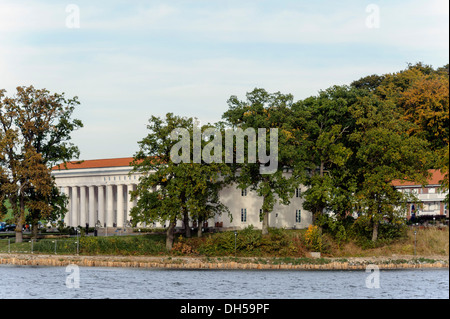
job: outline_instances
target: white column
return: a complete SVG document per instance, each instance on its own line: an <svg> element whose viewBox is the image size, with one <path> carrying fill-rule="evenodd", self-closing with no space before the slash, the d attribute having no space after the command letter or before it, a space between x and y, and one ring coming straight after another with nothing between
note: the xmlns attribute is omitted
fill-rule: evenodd
<svg viewBox="0 0 450 319"><path fill-rule="evenodd" d="M72 191L71 202L72 206L71 213L71 225L72 227L76 227L79 225L78 214L79 209L78 208L78 188L79 187L75 186L73 188L72 186Z"/></svg>
<svg viewBox="0 0 450 319"><path fill-rule="evenodd" d="M113 226L114 216L114 205L113 199L114 201L113 194L113 186L109 184L109 185L106 186L106 213L105 218L107 226L107 227L111 227Z"/></svg>
<svg viewBox="0 0 450 319"><path fill-rule="evenodd" d="M89 186L89 212L88 210L89 217L88 222L90 227L95 227L96 222L95 215L95 186Z"/></svg>
<svg viewBox="0 0 450 319"><path fill-rule="evenodd" d="M68 199L67 206L67 212L65 216L64 217L64 223L66 226L70 226L71 219L71 213L70 215L71 210L70 193L70 187L66 187L68 186L64 187L64 193Z"/></svg>
<svg viewBox="0 0 450 319"><path fill-rule="evenodd" d="M120 185L117 185L117 227L123 227L124 225L124 196L123 192L124 188L122 184L118 184Z"/></svg>
<svg viewBox="0 0 450 319"><path fill-rule="evenodd" d="M80 186L80 219L79 223L81 227L85 227L86 225L86 220L87 222L86 215L87 212L86 207L86 187L84 186Z"/></svg>
<svg viewBox="0 0 450 319"><path fill-rule="evenodd" d="M105 198L104 187L103 185L99 185L98 187L97 185L98 191L98 219L100 222L102 226L104 226L106 222L105 215Z"/></svg>
<svg viewBox="0 0 450 319"><path fill-rule="evenodd" d="M131 198L130 192L134 190L134 185L132 184L128 184L127 187L127 207L126 220L129 221L131 220L130 213L131 209L135 206L135 201L132 201Z"/></svg>

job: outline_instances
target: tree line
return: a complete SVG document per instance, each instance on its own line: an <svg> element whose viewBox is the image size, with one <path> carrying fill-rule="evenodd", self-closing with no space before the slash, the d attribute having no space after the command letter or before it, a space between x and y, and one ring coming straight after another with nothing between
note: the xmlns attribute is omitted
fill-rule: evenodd
<svg viewBox="0 0 450 319"><path fill-rule="evenodd" d="M246 94L244 101L233 95L228 101L228 110L224 113L220 122L202 125L201 132L214 127L222 136L227 129L247 129L270 128L278 128L278 169L272 174L262 174L260 167L267 164L260 161L224 163L226 148L222 139L208 133L202 136L200 149L212 157L222 159L212 163L195 161L194 134L196 119L168 113L165 118L151 116L148 126L149 134L139 142L140 149L135 156L133 171L142 173L140 184L132 196L139 201L131 213L134 224L141 222L169 221L166 244L168 249L172 248L174 227L177 220L184 221L186 236L190 236L189 220L197 221L201 233L201 222L219 213L230 213L220 201L219 192L224 186L234 183L241 189L250 189L262 198L262 234L268 234L269 214L273 211L275 203L288 204L300 184L307 186L307 190L302 194L304 201L303 207L311 212L316 220L328 212L333 212L338 220L342 220L355 211L366 224L372 235L372 242L377 240L381 221L396 222L402 221L408 201L414 200L413 195L399 192L392 185L393 180L414 181L426 186L430 169L439 169L444 173L443 190L448 189L449 97L448 90L449 72L448 65L436 69L420 62L396 73L363 77L349 85L333 86L305 99L296 101L292 94L270 93L259 87ZM174 163L171 159L171 151L180 139L170 137L173 130L182 127L188 131L189 161ZM245 139L245 153L249 154L250 141ZM233 157L237 158L236 144Z"/></svg>
<svg viewBox="0 0 450 319"><path fill-rule="evenodd" d="M332 211L338 219L345 219L349 213L356 212L365 222L375 242L381 221L398 222L411 195L396 191L392 184L394 180L414 181L426 185L430 169L440 169L445 177L442 183L443 190L448 190L449 136L449 65L437 68L418 63L394 73L366 76L347 85L335 86L319 91L317 95L296 101L292 94L270 93L261 87L247 93L244 100L232 95L220 122L199 125L195 118L178 116L168 112L164 118L151 116L148 123L148 135L138 142L139 150L134 156L132 172L142 173L137 189L131 195L138 202L131 212L133 223L168 222L166 248L172 248L175 224L180 220L189 226L189 221L196 221L201 236L201 224L217 214L231 214L226 206L220 202L219 192L224 187L233 183L239 188L252 190L263 199L262 211L263 235L269 231L269 216L277 202L288 204L299 185L306 185L303 207L313 213L314 221ZM21 227L27 217L35 226L40 219L55 220L66 213L67 198L56 189L50 167L79 157L79 150L70 140L71 132L84 126L80 120L72 119L73 110L79 103L77 98L68 99L62 94L52 94L46 90L38 90L32 87L18 87L15 97L6 97L6 90L0 90L0 207L3 214L8 209L12 210L17 226L16 237L21 241ZM237 146L230 150L223 145L224 135L219 139L217 134L226 134L227 130L267 129L266 150L270 148L269 129L278 129L277 169L270 174L263 174L260 167L274 164L260 159L250 162L238 161L239 156ZM170 154L182 136L173 136L173 132L182 127L188 134L189 161L173 162ZM232 151L233 162L198 159L198 149L210 159L225 158ZM251 141L246 137L243 146L248 157ZM201 133L200 140L194 140L196 131ZM189 227L185 227L187 237L191 236Z"/></svg>

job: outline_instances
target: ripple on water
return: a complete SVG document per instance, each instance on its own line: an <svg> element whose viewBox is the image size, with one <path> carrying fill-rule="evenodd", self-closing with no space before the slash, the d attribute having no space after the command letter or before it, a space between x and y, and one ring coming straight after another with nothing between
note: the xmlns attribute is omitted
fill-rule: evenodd
<svg viewBox="0 0 450 319"><path fill-rule="evenodd" d="M187 271L175 270L124 268L99 268L79 267L80 288L67 288L65 283L68 275L63 267L35 267L0 265L0 275L3 281L0 298L34 299L41 298L132 298L163 299L178 298L239 299L243 298L260 299L315 299L332 298L336 299L377 298L401 299L406 298L449 298L449 276L448 269L379 271L380 289L370 289L365 286L368 274L363 271L302 271L244 270L240 271L214 270L191 270Z"/></svg>

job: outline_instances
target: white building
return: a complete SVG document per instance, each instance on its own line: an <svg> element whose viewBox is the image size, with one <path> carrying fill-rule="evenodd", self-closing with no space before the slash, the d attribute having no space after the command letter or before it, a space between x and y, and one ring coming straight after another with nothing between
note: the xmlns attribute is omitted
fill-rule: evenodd
<svg viewBox="0 0 450 319"><path fill-rule="evenodd" d="M84 226L88 223L91 228L97 225L120 228L130 225L130 210L136 203L130 200L129 192L136 189L139 179L139 174L129 174L132 168L130 164L133 158L119 158L115 159L86 160L88 161L67 163L67 167L54 167L52 173L55 178L57 186L69 197L69 211L64 220L67 226ZM263 226L260 217L260 211L262 207L262 198L250 191L238 189L234 186L229 186L220 192L221 202L228 207L232 216L232 221L226 213L208 220L208 227L219 227L227 229L234 228L240 229L252 225L259 230ZM312 214L302 208L303 200L300 195L304 189L298 188L289 206L276 204L273 211L269 216L269 227L286 228L307 228L312 222ZM177 227L183 227L182 222L178 221ZM152 226L160 227L164 225L157 224Z"/></svg>
<svg viewBox="0 0 450 319"><path fill-rule="evenodd" d="M444 175L438 170L430 170L431 177L428 181L428 185L425 187L417 183L413 182L395 181L393 184L398 190L404 193L412 193L416 195L418 199L417 203L413 202L409 203L407 214L407 218L409 219L413 216L417 217L427 215L431 215L435 216L440 215L446 215L447 219L449 216L448 205L444 203L445 199L448 194L448 190L444 191L440 189L442 180L444 179Z"/></svg>

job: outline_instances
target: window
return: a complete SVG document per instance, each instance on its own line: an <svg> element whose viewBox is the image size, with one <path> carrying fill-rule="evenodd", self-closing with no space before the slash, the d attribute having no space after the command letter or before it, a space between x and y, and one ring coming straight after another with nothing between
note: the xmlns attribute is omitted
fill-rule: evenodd
<svg viewBox="0 0 450 319"><path fill-rule="evenodd" d="M429 194L435 194L436 192L436 188L429 188Z"/></svg>
<svg viewBox="0 0 450 319"><path fill-rule="evenodd" d="M247 189L242 189L241 192L241 196L247 196Z"/></svg>
<svg viewBox="0 0 450 319"><path fill-rule="evenodd" d="M297 209L299 210L296 210L296 223L301 223L301 210Z"/></svg>
<svg viewBox="0 0 450 319"><path fill-rule="evenodd" d="M298 198L301 197L301 189L300 188L296 188L295 192L295 196Z"/></svg>
<svg viewBox="0 0 450 319"><path fill-rule="evenodd" d="M247 213L246 208L242 208L241 211L241 222L246 222L247 220Z"/></svg>

